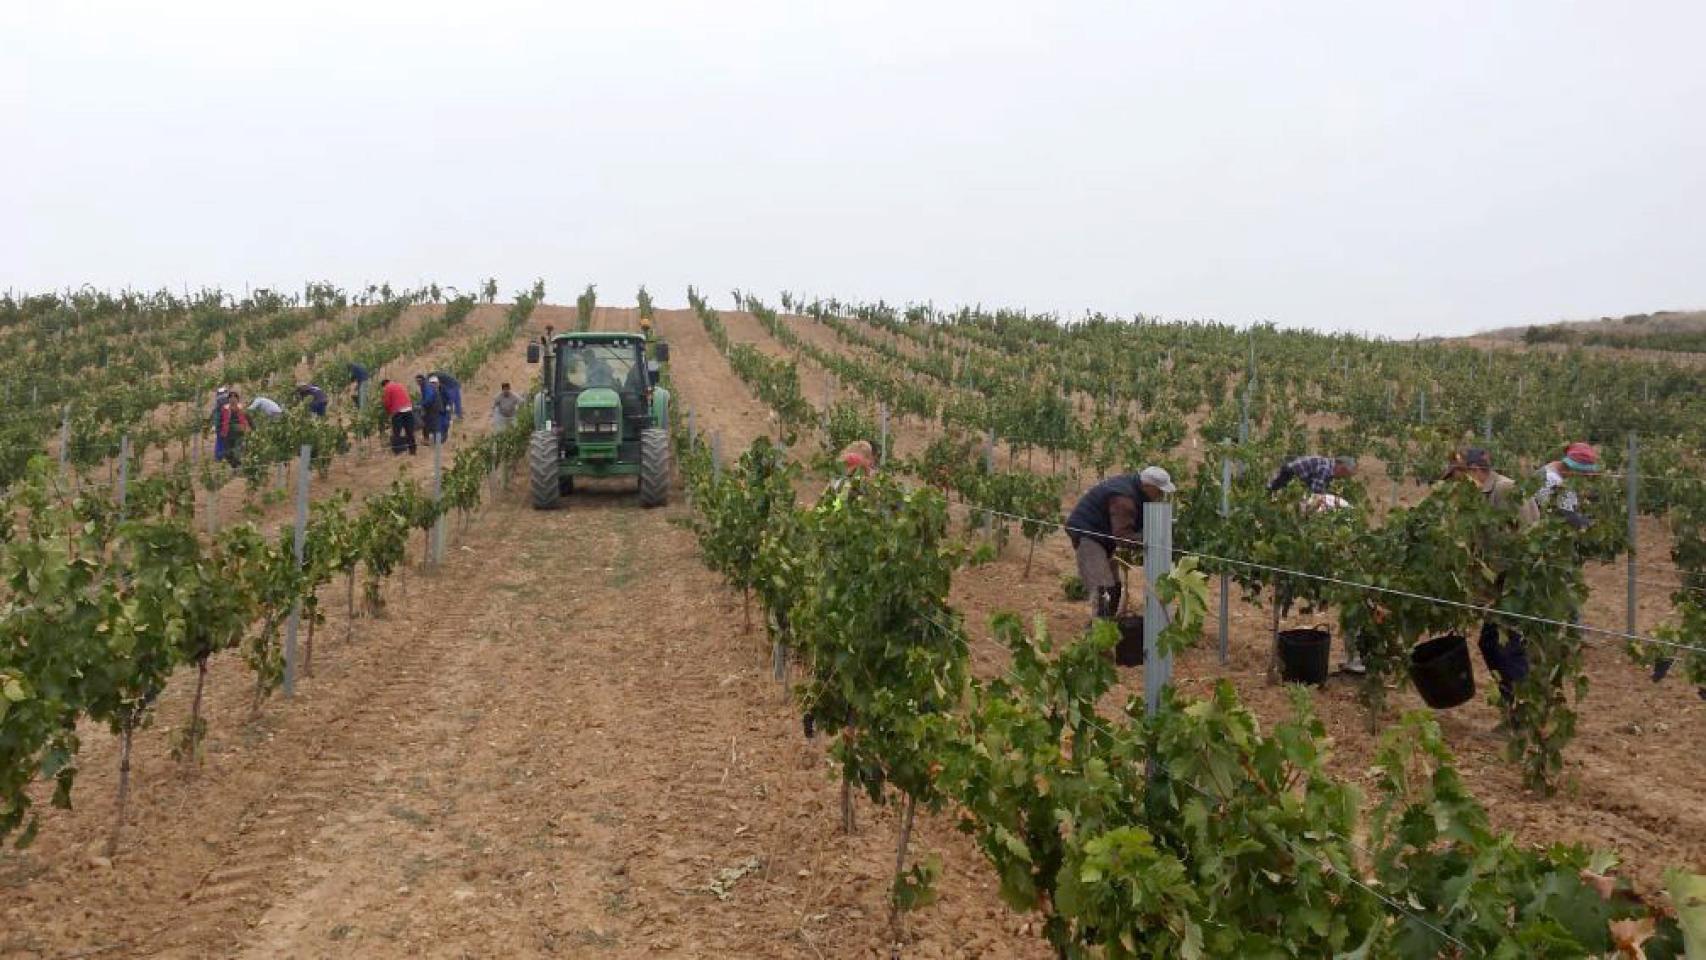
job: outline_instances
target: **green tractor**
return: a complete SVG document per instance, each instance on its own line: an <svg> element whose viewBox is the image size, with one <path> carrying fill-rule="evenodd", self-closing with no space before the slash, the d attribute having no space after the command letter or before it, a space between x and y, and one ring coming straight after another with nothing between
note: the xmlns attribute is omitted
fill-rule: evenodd
<svg viewBox="0 0 1706 960"><path fill-rule="evenodd" d="M642 334L613 332L560 333L527 345L528 363L543 363L540 389L534 400L534 428L529 447L530 495L534 509L555 508L561 495L573 492L577 477L637 476L641 506L654 507L666 504L672 471L668 424L670 393L658 383L658 363L668 361L668 344L654 342L655 361L646 359L647 340Z"/></svg>

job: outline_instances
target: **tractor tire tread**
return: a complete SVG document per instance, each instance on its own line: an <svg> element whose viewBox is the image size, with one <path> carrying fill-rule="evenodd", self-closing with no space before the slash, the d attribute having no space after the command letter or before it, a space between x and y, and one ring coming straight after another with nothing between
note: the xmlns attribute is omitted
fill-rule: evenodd
<svg viewBox="0 0 1706 960"><path fill-rule="evenodd" d="M560 460L558 439L554 433L548 430L535 430L530 437L528 455L531 506L538 510L549 510L557 507L560 497Z"/></svg>
<svg viewBox="0 0 1706 960"><path fill-rule="evenodd" d="M667 504L671 475L671 461L670 441L667 431L660 428L648 428L641 433L641 468L639 489L641 506L648 508L658 507Z"/></svg>

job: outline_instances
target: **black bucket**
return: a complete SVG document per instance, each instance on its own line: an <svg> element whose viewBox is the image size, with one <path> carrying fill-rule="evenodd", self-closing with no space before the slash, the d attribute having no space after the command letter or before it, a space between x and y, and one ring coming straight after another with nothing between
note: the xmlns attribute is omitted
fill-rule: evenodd
<svg viewBox="0 0 1706 960"><path fill-rule="evenodd" d="M1319 628L1284 629L1278 632L1278 649L1281 667L1281 677L1285 682L1324 685L1329 672L1330 634L1327 630Z"/></svg>
<svg viewBox="0 0 1706 960"><path fill-rule="evenodd" d="M1425 702L1434 709L1449 709L1463 704L1474 696L1475 686L1472 665L1466 638L1459 635L1447 635L1427 640L1415 646L1410 653L1410 673L1413 683Z"/></svg>
<svg viewBox="0 0 1706 960"><path fill-rule="evenodd" d="M1140 615L1125 615L1117 618L1116 623L1120 636L1115 652L1116 665L1129 667L1144 664L1144 617Z"/></svg>

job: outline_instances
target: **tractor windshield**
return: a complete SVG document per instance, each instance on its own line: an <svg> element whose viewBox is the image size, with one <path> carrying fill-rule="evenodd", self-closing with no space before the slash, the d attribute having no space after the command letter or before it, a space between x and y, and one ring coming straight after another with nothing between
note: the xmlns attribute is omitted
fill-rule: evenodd
<svg viewBox="0 0 1706 960"><path fill-rule="evenodd" d="M570 344L562 349L560 368L563 385L566 390L577 391L595 387L606 387L623 392L644 391L644 368L639 365L637 352L632 344Z"/></svg>

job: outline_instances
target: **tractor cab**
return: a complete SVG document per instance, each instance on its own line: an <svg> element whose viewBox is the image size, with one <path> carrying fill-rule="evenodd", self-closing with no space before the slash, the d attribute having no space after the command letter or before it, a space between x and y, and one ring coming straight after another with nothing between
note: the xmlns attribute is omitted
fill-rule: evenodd
<svg viewBox="0 0 1706 960"><path fill-rule="evenodd" d="M668 344L654 344L657 360L647 361L647 339L642 333L578 332L555 335L548 343L536 342L528 346L529 363L543 362L541 389L535 400L535 447L542 448L529 457L539 461L535 506L554 506L555 492L547 497L543 491L544 448L551 448L557 485L562 493L572 491L575 477L636 475L642 478L643 499L652 499L644 478L648 447L663 446L667 457L668 390L659 385L659 363L668 360Z"/></svg>

